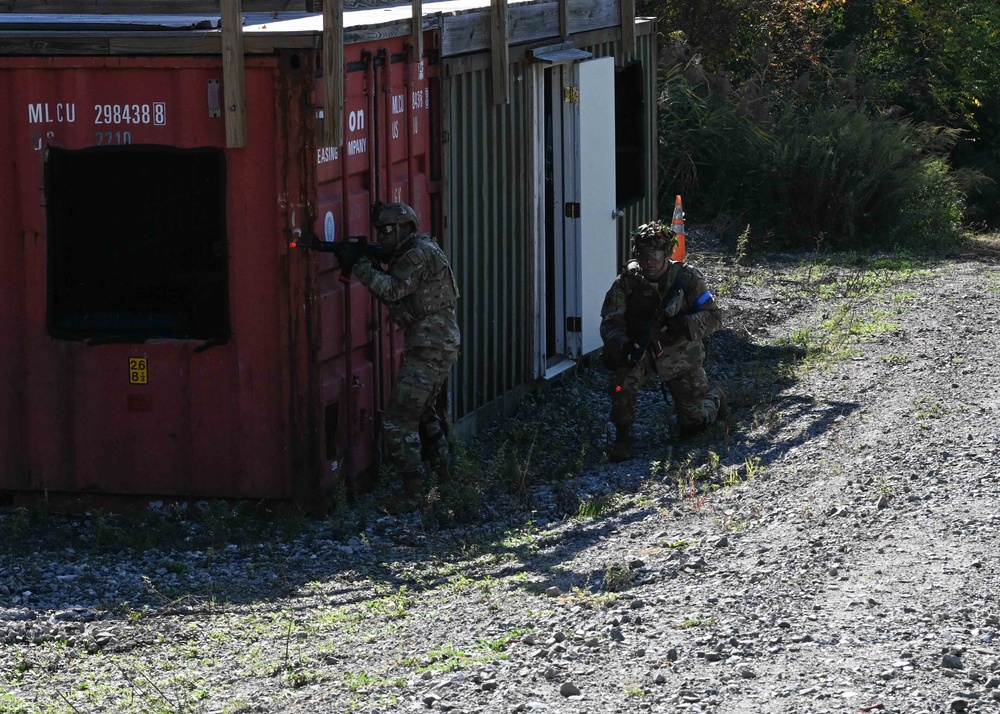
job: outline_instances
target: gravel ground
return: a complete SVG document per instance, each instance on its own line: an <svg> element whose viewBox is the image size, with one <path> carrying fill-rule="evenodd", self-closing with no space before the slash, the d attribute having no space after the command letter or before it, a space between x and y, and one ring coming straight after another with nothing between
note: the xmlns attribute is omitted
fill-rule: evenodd
<svg viewBox="0 0 1000 714"><path fill-rule="evenodd" d="M690 443L679 444L656 384L641 394L639 429L646 442L630 462L605 464L608 373L595 366L525 402L516 418L481 436L463 456L464 486L409 517L380 516L362 504L320 521L252 518L226 504L152 505L147 514L129 518L97 513L75 518L0 509L0 714L35 712L380 712L436 710L458 712L1000 712L1000 426L1000 272L995 245L928 262L768 254L743 267L707 233L692 231L693 263L704 269L728 316L727 327L712 339L710 372L733 396L731 418ZM485 505L473 514L467 506L481 493Z"/></svg>

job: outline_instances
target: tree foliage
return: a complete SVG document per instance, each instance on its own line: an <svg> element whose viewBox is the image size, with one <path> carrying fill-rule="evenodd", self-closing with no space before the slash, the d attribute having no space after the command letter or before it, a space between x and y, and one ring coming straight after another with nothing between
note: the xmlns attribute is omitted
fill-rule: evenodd
<svg viewBox="0 0 1000 714"><path fill-rule="evenodd" d="M961 173L954 184L969 189L976 208L970 218L1000 223L996 182L1000 180L1000 3L995 0L704 0L653 0L640 3L639 13L660 16L666 46L664 66L682 74L697 94L707 92L700 111L710 111L714 127L728 115L727 135L733 135L737 115L773 141L790 141L790 136L774 129L780 117L786 130L791 105L813 112L815 119L826 115L833 99L853 108L855 122L866 116L874 133L888 140L884 122L905 122L900 138L915 127L936 126L950 137L945 167L976 170L994 181L964 181ZM696 164L701 178L729 174L732 168L710 166L712 152L703 133L699 158L682 150L677 157L684 169L666 167L689 184ZM940 141L922 147L926 157L942 158ZM692 140L700 132L673 126L669 129ZM730 154L718 158L723 162L736 163ZM736 114L726 115L720 101ZM813 131L829 125L819 120ZM760 167L740 167L758 174Z"/></svg>

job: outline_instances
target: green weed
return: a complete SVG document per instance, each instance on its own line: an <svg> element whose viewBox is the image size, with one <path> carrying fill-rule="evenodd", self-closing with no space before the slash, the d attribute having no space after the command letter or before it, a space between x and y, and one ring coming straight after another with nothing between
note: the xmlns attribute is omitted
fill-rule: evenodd
<svg viewBox="0 0 1000 714"><path fill-rule="evenodd" d="M914 401L913 406L914 414L915 418L920 420L931 419L938 419L952 413L952 412L939 402L934 401L929 397L920 397Z"/></svg>
<svg viewBox="0 0 1000 714"><path fill-rule="evenodd" d="M518 641L525 635L535 631L533 628L515 628L506 634L496 639L488 639L482 638L479 640L480 644L493 652L503 652L511 642Z"/></svg>
<svg viewBox="0 0 1000 714"><path fill-rule="evenodd" d="M583 519L593 519L598 518L606 514L611 510L614 499L612 494L598 494L589 498L580 503L577 517Z"/></svg>
<svg viewBox="0 0 1000 714"><path fill-rule="evenodd" d="M569 593L569 597L571 601L584 607L595 609L602 609L612 606L618 599L618 593L603 590L596 593L585 591L577 586L574 586Z"/></svg>
<svg viewBox="0 0 1000 714"><path fill-rule="evenodd" d="M607 565L603 574L600 587L602 591L614 593L621 592L631 587L635 582L638 574L628 566L614 565Z"/></svg>
<svg viewBox="0 0 1000 714"><path fill-rule="evenodd" d="M12 694L2 694L0 697L0 714L29 714L28 705L22 700Z"/></svg>
<svg viewBox="0 0 1000 714"><path fill-rule="evenodd" d="M376 676L364 671L358 672L350 672L345 675L345 684L350 691L355 692L375 686L382 686L387 685L395 687L404 687L407 683L402 679L393 679L391 680Z"/></svg>

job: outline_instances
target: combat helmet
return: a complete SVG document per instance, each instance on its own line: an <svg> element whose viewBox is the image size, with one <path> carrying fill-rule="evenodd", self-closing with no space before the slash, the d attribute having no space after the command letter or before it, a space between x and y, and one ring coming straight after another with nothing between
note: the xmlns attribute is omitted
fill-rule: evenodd
<svg viewBox="0 0 1000 714"><path fill-rule="evenodd" d="M373 212L373 222L377 230L382 233L385 226L394 226L398 235L398 227L410 223L414 233L419 229L419 219L414 209L407 204L396 202L377 206Z"/></svg>
<svg viewBox="0 0 1000 714"><path fill-rule="evenodd" d="M669 227L658 221L652 221L638 227L632 231L630 249L633 257L637 257L643 252L653 250L663 250L669 258L678 243L677 236Z"/></svg>

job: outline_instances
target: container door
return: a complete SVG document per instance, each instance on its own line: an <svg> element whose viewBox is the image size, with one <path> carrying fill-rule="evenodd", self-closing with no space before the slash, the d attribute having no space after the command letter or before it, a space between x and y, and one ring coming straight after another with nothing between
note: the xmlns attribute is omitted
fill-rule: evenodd
<svg viewBox="0 0 1000 714"><path fill-rule="evenodd" d="M429 61L412 62L402 37L376 43L350 45L345 48L346 73L343 147L317 147L317 208L313 230L323 241L376 240L370 218L375 200L407 202L421 217L421 231L431 232L431 191L428 169L432 164ZM316 360L321 382L324 488L345 487L348 492L363 491L372 484L381 464L380 422L402 360L403 333L389 321L387 311L356 278L343 281L336 261L330 254L315 255L319 296L316 329L320 336ZM317 79L314 98L317 112L323 103L323 82Z"/></svg>
<svg viewBox="0 0 1000 714"><path fill-rule="evenodd" d="M536 99L539 135L535 144L541 169L540 184L536 189L542 205L538 255L539 315L540 376L553 376L571 365L568 355L572 352L573 325L568 323L568 317L573 314L576 294L576 236L577 224L575 220L576 192L575 141L576 117L572 91L574 66L557 64L540 70L537 76Z"/></svg>
<svg viewBox="0 0 1000 714"><path fill-rule="evenodd" d="M343 278L333 254L323 253L310 256L300 255L298 261L313 260L317 269L315 288L319 295L317 315L319 341L314 358L321 383L323 487L329 489L345 487L349 493L355 491L354 475L378 470L380 453L376 439L384 373L378 369L379 333L382 322L381 309L358 279ZM313 229L322 241L372 241L370 216L375 194L377 155L377 100L382 99L374 89L376 52L373 48L350 46L345 51L346 62L343 146L319 146L317 153L317 209ZM315 110L319 117L323 103L323 81L315 78Z"/></svg>
<svg viewBox="0 0 1000 714"><path fill-rule="evenodd" d="M29 137L17 137L17 131L5 130L0 133L0 210L0 343L3 347L0 351L0 412L0 489L23 489L28 487L28 469L23 456L24 384L23 334L24 330L24 249L26 238L20 218L20 189L15 168L17 139L27 143ZM0 127L15 127L15 103L5 100L0 106ZM14 72L0 71L0 96L10 98L14 96Z"/></svg>
<svg viewBox="0 0 1000 714"><path fill-rule="evenodd" d="M603 299L617 272L615 137L615 115L614 60L609 57L579 63L579 131L580 257L579 307L581 316L579 338L575 342L573 356L579 357L602 347L599 331Z"/></svg>
<svg viewBox="0 0 1000 714"><path fill-rule="evenodd" d="M533 74L538 132L535 145L539 168L536 177L536 194L542 207L538 254L539 324L536 334L539 347L537 376L551 378L573 365L574 361L600 347L600 311L604 296L616 274L614 64L612 57L584 62L560 64L539 69Z"/></svg>

